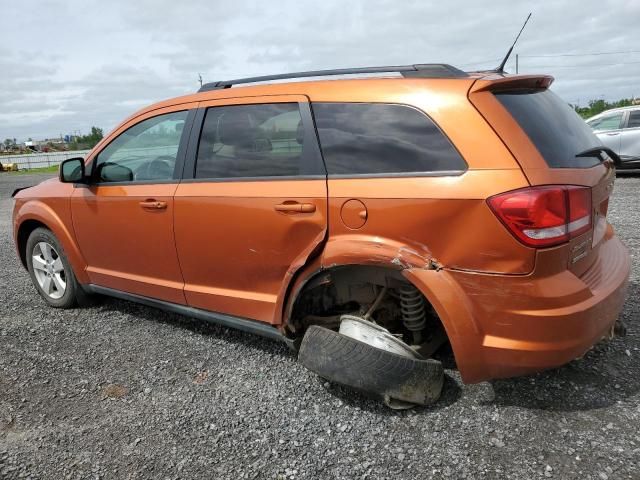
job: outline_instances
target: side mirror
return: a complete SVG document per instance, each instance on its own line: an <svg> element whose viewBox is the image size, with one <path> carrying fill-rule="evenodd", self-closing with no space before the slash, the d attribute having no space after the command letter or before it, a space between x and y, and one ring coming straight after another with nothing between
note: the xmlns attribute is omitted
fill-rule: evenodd
<svg viewBox="0 0 640 480"><path fill-rule="evenodd" d="M84 159L80 157L65 160L60 164L59 173L59 180L63 183L80 183L85 181L85 170Z"/></svg>
<svg viewBox="0 0 640 480"><path fill-rule="evenodd" d="M134 176L132 170L127 167L111 162L108 162L97 165L97 177L100 182L128 182L134 180Z"/></svg>

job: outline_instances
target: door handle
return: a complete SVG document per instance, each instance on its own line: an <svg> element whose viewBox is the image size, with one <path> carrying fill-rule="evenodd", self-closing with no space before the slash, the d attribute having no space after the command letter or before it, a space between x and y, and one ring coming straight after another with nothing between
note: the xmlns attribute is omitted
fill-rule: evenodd
<svg viewBox="0 0 640 480"><path fill-rule="evenodd" d="M620 134L620 132L612 132L610 133L606 133L607 136L615 136Z"/></svg>
<svg viewBox="0 0 640 480"><path fill-rule="evenodd" d="M144 209L153 210L162 210L167 208L167 203L163 201L158 201L151 199L139 202L140 206Z"/></svg>
<svg viewBox="0 0 640 480"><path fill-rule="evenodd" d="M315 204L309 203L301 203L296 202L292 203L284 203L273 206L276 211L288 213L311 213L316 211L316 208Z"/></svg>

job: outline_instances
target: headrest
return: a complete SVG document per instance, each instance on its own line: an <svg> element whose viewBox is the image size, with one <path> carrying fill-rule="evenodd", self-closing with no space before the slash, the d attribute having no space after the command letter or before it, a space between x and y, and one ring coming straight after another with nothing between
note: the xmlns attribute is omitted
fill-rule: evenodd
<svg viewBox="0 0 640 480"><path fill-rule="evenodd" d="M304 127L301 119L298 123L296 133L296 142L301 145L304 143Z"/></svg>
<svg viewBox="0 0 640 480"><path fill-rule="evenodd" d="M218 137L220 142L226 145L230 145L240 147L252 144L254 137L254 126L250 115L246 112L234 108L224 113L219 120L218 129Z"/></svg>

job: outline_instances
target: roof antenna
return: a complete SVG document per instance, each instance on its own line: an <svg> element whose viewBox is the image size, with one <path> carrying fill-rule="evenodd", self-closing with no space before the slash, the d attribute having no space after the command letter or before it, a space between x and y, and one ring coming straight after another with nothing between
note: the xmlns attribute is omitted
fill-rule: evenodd
<svg viewBox="0 0 640 480"><path fill-rule="evenodd" d="M504 73L504 69L505 65L509 58L520 36L531 16L531 13L529 13L520 31L514 41L503 60L497 68L493 71L496 73Z"/></svg>

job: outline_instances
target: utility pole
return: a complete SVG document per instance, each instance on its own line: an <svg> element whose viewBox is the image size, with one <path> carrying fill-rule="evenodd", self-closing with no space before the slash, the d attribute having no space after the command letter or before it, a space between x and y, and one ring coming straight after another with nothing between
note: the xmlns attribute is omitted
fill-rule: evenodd
<svg viewBox="0 0 640 480"><path fill-rule="evenodd" d="M201 88L203 85L203 81L202 77L200 73L198 73L198 78L200 85Z"/></svg>
<svg viewBox="0 0 640 480"><path fill-rule="evenodd" d="M515 56L515 60L516 74L520 73L519 72L519 57L517 53Z"/></svg>

